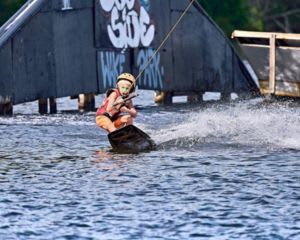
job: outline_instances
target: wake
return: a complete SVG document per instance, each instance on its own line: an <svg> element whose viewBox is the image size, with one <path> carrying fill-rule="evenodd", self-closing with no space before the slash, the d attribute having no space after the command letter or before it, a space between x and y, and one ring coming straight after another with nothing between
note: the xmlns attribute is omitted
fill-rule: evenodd
<svg viewBox="0 0 300 240"><path fill-rule="evenodd" d="M208 109L200 109L196 112L185 114L183 118L179 113L172 113L173 117L178 119L178 123L173 124L169 127L155 130L151 134L156 143L161 144L171 142L176 145L186 146L190 146L201 143L236 144L251 146L278 148L284 148L300 150L300 108L291 108L281 104L274 104L266 106L254 106L247 103L234 104L236 105L223 106L219 105Z"/></svg>

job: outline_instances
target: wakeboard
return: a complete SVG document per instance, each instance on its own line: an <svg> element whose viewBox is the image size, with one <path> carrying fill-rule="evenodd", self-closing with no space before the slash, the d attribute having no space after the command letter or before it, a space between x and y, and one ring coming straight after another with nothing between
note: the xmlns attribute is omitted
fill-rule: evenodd
<svg viewBox="0 0 300 240"><path fill-rule="evenodd" d="M113 149L113 151L119 152L132 153L136 153L146 151L155 150L156 146L155 142L151 139L149 135L144 132L140 129L133 125L127 125L108 134L108 138L111 145Z"/></svg>

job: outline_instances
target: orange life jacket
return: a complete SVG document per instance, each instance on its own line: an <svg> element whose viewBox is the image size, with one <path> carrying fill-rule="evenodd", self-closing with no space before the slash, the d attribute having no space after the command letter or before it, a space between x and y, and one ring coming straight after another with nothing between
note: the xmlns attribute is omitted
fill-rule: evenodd
<svg viewBox="0 0 300 240"><path fill-rule="evenodd" d="M106 93L106 96L102 102L96 113L96 116L102 115L106 116L110 118L117 118L117 115L119 115L119 113L117 113L112 116L106 111L109 100L108 99L109 95L114 92L117 94L117 98L116 99L121 96L122 96L119 90L115 88L110 88L112 89L108 89Z"/></svg>

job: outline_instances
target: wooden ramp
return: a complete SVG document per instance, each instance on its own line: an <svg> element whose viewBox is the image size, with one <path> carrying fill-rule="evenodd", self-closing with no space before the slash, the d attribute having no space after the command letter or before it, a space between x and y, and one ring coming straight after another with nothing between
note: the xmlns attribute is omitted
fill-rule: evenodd
<svg viewBox="0 0 300 240"><path fill-rule="evenodd" d="M300 97L300 34L293 34L269 32L259 32L237 31L232 32L232 38L235 38L238 42L243 52L255 71L259 81L261 94L290 97Z"/></svg>
<svg viewBox="0 0 300 240"><path fill-rule="evenodd" d="M47 112L47 101L53 99L51 106L55 106L55 99L63 97L79 97L85 95L90 109L95 109L93 98L89 96L105 93L107 89L115 86L117 76L122 72L131 72L136 77L151 58L151 62L140 77L138 83L139 89L167 92L170 100L175 96L188 96L201 99L205 92L218 92L225 99L230 97L231 93L235 93L239 96L256 95L260 92L248 71L239 57L230 41L208 15L196 0L191 6L191 0L142 1L138 0L125 1L91 0L28 0L20 10L0 28L0 113L13 112L12 110L1 110L10 106L26 102L39 100L41 113ZM164 43L164 39L180 18L181 20L175 30ZM158 48L163 41L163 47L154 55L154 51ZM181 18L182 12L190 6L185 15ZM56 106L49 112L55 114Z"/></svg>

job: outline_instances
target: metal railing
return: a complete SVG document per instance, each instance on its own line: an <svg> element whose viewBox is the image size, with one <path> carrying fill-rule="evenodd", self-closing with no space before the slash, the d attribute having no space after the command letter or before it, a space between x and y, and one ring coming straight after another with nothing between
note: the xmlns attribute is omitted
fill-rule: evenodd
<svg viewBox="0 0 300 240"><path fill-rule="evenodd" d="M46 0L28 0L9 20L0 27L0 47L16 32L29 17L37 13L37 12Z"/></svg>

